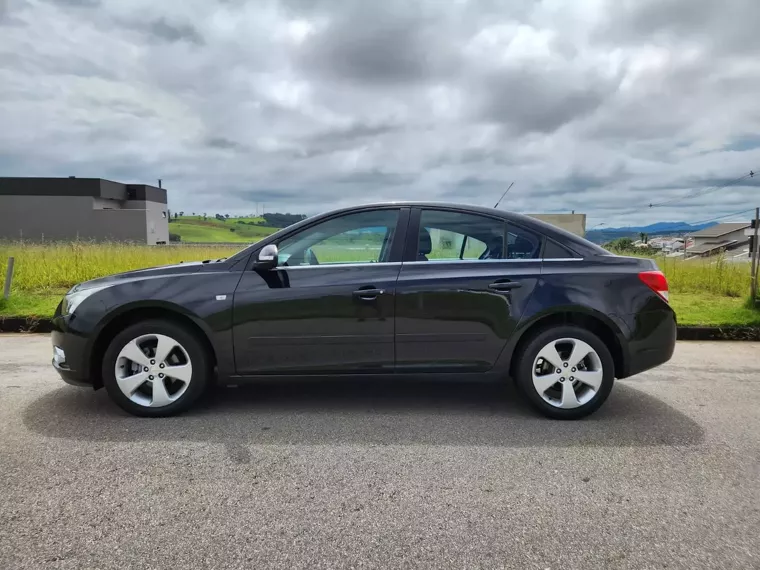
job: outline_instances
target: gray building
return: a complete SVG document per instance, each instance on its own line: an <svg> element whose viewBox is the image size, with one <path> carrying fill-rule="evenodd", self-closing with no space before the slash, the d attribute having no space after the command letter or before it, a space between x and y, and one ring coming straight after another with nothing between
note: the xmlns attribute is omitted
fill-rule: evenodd
<svg viewBox="0 0 760 570"><path fill-rule="evenodd" d="M718 224L691 234L692 244L685 251L686 257L714 255L723 251L734 250L740 247L745 246L749 243L749 237L745 235L745 230L751 226L751 222L743 222L733 223L732 222Z"/></svg>
<svg viewBox="0 0 760 570"><path fill-rule="evenodd" d="M67 178L0 178L0 239L51 240L98 240L131 241L152 245L169 242L167 198L166 190L152 186L124 184L101 179L71 177Z"/></svg>
<svg viewBox="0 0 760 570"><path fill-rule="evenodd" d="M585 237L586 229L586 214L527 214L528 216L545 222L564 229L581 237Z"/></svg>

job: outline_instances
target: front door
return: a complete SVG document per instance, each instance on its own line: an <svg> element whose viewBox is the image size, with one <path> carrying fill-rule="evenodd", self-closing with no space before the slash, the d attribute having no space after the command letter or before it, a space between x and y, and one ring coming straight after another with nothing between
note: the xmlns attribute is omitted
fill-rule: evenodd
<svg viewBox="0 0 760 570"><path fill-rule="evenodd" d="M233 330L237 374L276 374L390 372L394 369L394 296L409 209L385 208L346 214L316 223L280 240L278 267L267 271L247 270L237 288L234 301Z"/></svg>
<svg viewBox="0 0 760 570"><path fill-rule="evenodd" d="M414 210L409 226L407 242L414 247L407 250L397 284L396 301L396 357L397 371L429 370L452 371L483 371L491 369L518 323L541 273L540 237L521 228L508 227L503 220L469 213L438 209Z"/></svg>

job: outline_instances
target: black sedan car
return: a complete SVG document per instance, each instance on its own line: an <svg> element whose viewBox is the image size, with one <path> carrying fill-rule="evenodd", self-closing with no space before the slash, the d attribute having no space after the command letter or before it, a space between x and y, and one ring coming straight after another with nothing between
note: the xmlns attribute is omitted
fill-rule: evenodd
<svg viewBox="0 0 760 570"><path fill-rule="evenodd" d="M548 417L578 419L598 409L609 395L615 378L624 378L668 361L673 353L676 335L676 317L668 302L667 282L652 260L617 256L581 238L529 217L492 209L436 203L386 203L339 210L310 218L282 230L226 259L174 265L124 273L78 284L68 292L56 311L53 335L53 365L66 382L97 389L104 386L112 399L127 412L143 416L166 416L187 410L213 382L239 384L246 380L302 377L371 376L379 378L428 377L503 381L512 377L529 402Z"/></svg>

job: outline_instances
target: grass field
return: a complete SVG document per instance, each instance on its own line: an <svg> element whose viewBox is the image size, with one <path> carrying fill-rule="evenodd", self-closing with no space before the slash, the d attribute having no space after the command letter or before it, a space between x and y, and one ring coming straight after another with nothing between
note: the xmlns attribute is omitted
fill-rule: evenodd
<svg viewBox="0 0 760 570"><path fill-rule="evenodd" d="M210 243L214 242L225 243L253 243L269 235L279 229L260 225L251 225L264 220L260 218L230 218L223 222L212 217L205 220L199 216L184 216L173 219L169 226L169 232L180 236L183 243Z"/></svg>
<svg viewBox="0 0 760 570"><path fill-rule="evenodd" d="M7 258L12 255L16 258L12 295L8 301L0 299L0 316L33 316L44 317L52 315L62 295L75 283L110 274L153 266L189 261L227 257L245 246L177 246L155 247L115 243L86 243L30 244L13 242L0 245L0 278L4 277ZM689 325L760 325L760 312L747 306L750 279L748 264L728 263L720 259L708 261L699 260L689 261L661 258L656 261L669 279L671 303L678 315L679 323ZM332 252L315 248L315 252L323 262L340 261ZM362 254L369 259L376 259L378 245L368 243Z"/></svg>
<svg viewBox="0 0 760 570"><path fill-rule="evenodd" d="M144 246L121 243L103 243L76 242L72 243L39 244L0 243L0 274L4 277L8 257L15 256L13 293L26 294L41 294L65 292L75 283L115 273L154 266L171 264L181 262L226 257L243 248L243 243L240 247L230 246Z"/></svg>

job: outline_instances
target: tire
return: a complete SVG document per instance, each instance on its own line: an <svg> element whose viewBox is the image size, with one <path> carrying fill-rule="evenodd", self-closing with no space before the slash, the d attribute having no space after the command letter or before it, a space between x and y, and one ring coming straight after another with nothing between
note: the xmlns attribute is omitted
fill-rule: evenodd
<svg viewBox="0 0 760 570"><path fill-rule="evenodd" d="M121 408L133 415L147 417L161 417L175 415L186 411L205 391L211 382L212 374L211 360L206 348L195 333L174 322L166 320L147 320L130 326L116 335L105 352L102 364L102 375L104 387L112 400ZM159 362L164 351L167 357Z"/></svg>
<svg viewBox="0 0 760 570"><path fill-rule="evenodd" d="M520 390L532 406L546 416L554 419L573 420L585 417L597 410L608 397L614 382L614 361L607 346L595 334L576 326L556 326L542 331L530 338L517 358L515 380Z"/></svg>

